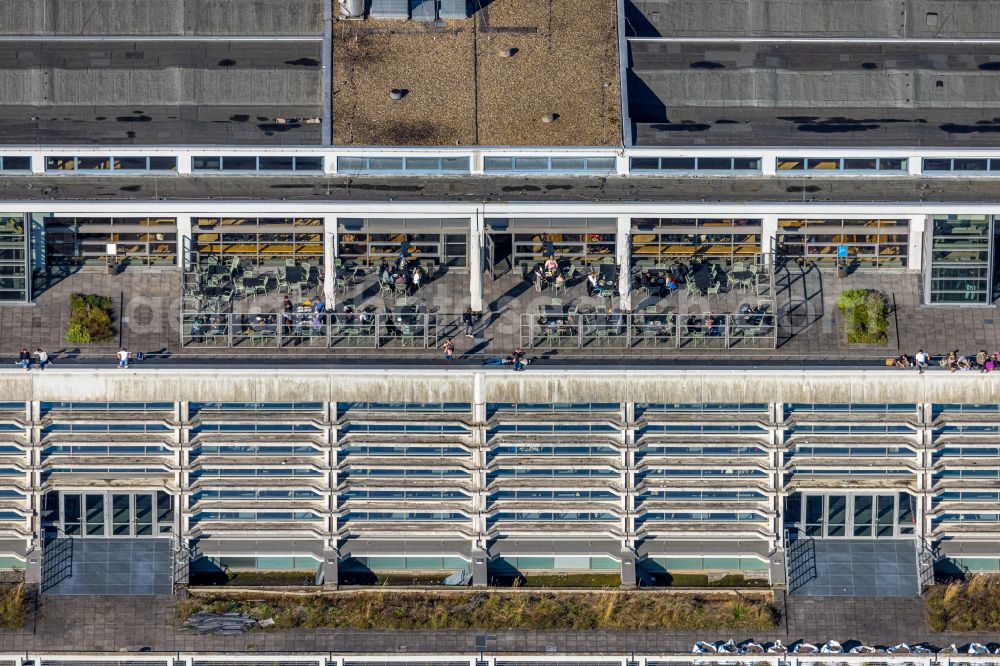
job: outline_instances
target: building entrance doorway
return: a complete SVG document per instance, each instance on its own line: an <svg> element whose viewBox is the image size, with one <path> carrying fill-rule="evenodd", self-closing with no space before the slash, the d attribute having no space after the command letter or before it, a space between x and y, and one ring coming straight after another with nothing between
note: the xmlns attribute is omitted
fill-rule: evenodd
<svg viewBox="0 0 1000 666"><path fill-rule="evenodd" d="M812 538L875 539L913 537L915 524L915 497L908 493L859 492L854 493L820 492L805 492L790 494L786 501L785 528Z"/></svg>
<svg viewBox="0 0 1000 666"><path fill-rule="evenodd" d="M69 491L51 491L44 496L43 527L50 529L55 528L67 536L103 538L112 537L157 537L172 534L174 517L173 497L168 493L163 491L133 491L129 490L101 491Z"/></svg>

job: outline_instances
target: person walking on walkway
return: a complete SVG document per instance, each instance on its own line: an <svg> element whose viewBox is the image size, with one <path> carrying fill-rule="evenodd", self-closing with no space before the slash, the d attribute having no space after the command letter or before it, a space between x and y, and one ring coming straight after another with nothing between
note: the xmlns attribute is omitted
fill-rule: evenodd
<svg viewBox="0 0 1000 666"><path fill-rule="evenodd" d="M454 352L455 347L453 339L449 336L442 345L442 349L444 350L446 362L451 363L453 362Z"/></svg>
<svg viewBox="0 0 1000 666"><path fill-rule="evenodd" d="M466 337L475 338L474 329L477 322L477 316L471 307L467 307L463 316L463 321L465 325L465 333Z"/></svg>
<svg viewBox="0 0 1000 666"><path fill-rule="evenodd" d="M36 349L35 354L37 358L37 362L40 370L44 370L47 364L51 362L47 353L40 347Z"/></svg>
<svg viewBox="0 0 1000 666"><path fill-rule="evenodd" d="M129 352L125 348L121 348L117 354L118 362L118 369L128 368L129 360Z"/></svg>
<svg viewBox="0 0 1000 666"><path fill-rule="evenodd" d="M915 357L915 364L918 370L918 374L922 374L927 367L929 362L929 356L923 349L919 349Z"/></svg>
<svg viewBox="0 0 1000 666"><path fill-rule="evenodd" d="M28 348L22 348L19 354L18 364L27 371L30 370L31 362L31 356L27 349Z"/></svg>

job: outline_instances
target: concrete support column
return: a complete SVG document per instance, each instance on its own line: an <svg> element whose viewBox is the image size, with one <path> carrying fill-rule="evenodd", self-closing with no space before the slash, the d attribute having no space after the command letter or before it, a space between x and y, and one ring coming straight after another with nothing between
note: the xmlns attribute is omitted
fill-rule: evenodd
<svg viewBox="0 0 1000 666"><path fill-rule="evenodd" d="M177 157L177 173L180 175L188 175L192 174L192 156L189 154L182 154Z"/></svg>
<svg viewBox="0 0 1000 666"><path fill-rule="evenodd" d="M193 247L192 230L192 219L190 215L179 215L176 217L177 235L177 266L182 269L188 266L190 258L188 252Z"/></svg>
<svg viewBox="0 0 1000 666"><path fill-rule="evenodd" d="M332 311L336 303L336 262L338 241L337 216L323 215L324 231L324 280L323 287L325 303L328 311Z"/></svg>
<svg viewBox="0 0 1000 666"><path fill-rule="evenodd" d="M775 176L777 173L777 154L771 153L773 154L765 154L761 159L761 174L764 176Z"/></svg>
<svg viewBox="0 0 1000 666"><path fill-rule="evenodd" d="M909 217L909 238L907 268L912 271L920 271L922 267L924 250L924 237L926 233L930 233L927 229L927 216L923 215L918 215Z"/></svg>
<svg viewBox="0 0 1000 666"><path fill-rule="evenodd" d="M33 153L30 157L30 167L32 174L45 174L45 161L46 161L44 153Z"/></svg>
<svg viewBox="0 0 1000 666"><path fill-rule="evenodd" d="M619 216L617 220L616 243L616 261L619 272L619 284L620 306L623 311L631 311L631 290L632 286L631 271L631 216Z"/></svg>
<svg viewBox="0 0 1000 666"><path fill-rule="evenodd" d="M470 217L468 245L470 300L470 306L474 312L483 312L483 271L482 258L485 242L484 220L481 211L477 210L476 214Z"/></svg>
<svg viewBox="0 0 1000 666"><path fill-rule="evenodd" d="M329 589L336 589L339 585L339 567L340 551L336 548L324 549L323 556L322 570L323 574L323 587Z"/></svg>
<svg viewBox="0 0 1000 666"><path fill-rule="evenodd" d="M769 263L773 260L772 253L777 247L777 239L778 219L778 215L766 215L762 217L761 246L760 252L764 258L765 262Z"/></svg>
<svg viewBox="0 0 1000 666"><path fill-rule="evenodd" d="M922 167L922 157L911 155L907 159L907 167L908 175L913 176L918 176L922 175L923 168Z"/></svg>
<svg viewBox="0 0 1000 666"><path fill-rule="evenodd" d="M488 575L488 554L486 550L482 548L473 548L471 555L471 563L472 585L478 587L487 586L489 582Z"/></svg>

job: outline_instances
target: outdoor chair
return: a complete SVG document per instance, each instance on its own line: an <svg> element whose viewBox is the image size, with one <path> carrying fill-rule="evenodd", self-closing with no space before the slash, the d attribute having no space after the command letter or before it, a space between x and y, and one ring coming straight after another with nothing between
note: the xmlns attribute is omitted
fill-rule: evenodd
<svg viewBox="0 0 1000 666"><path fill-rule="evenodd" d="M707 295L710 299L713 296L719 296L721 291L721 282L715 282L707 288Z"/></svg>
<svg viewBox="0 0 1000 666"><path fill-rule="evenodd" d="M393 290L392 286L388 284L384 283L380 283L379 286L380 295L384 298L392 296Z"/></svg>
<svg viewBox="0 0 1000 666"><path fill-rule="evenodd" d="M342 278L336 278L336 285L337 291L346 295L348 291L348 285L346 280Z"/></svg>
<svg viewBox="0 0 1000 666"><path fill-rule="evenodd" d="M277 277L278 291L280 292L289 293L289 284L286 276L282 273L278 273Z"/></svg>
<svg viewBox="0 0 1000 666"><path fill-rule="evenodd" d="M293 267L297 264L294 258L286 258L284 261L284 265L287 267Z"/></svg>

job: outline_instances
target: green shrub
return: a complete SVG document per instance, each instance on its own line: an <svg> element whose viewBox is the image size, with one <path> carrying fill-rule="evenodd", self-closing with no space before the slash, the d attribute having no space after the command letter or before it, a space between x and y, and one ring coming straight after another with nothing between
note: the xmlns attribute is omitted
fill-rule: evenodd
<svg viewBox="0 0 1000 666"><path fill-rule="evenodd" d="M845 317L845 330L849 343L872 344L885 344L888 339L888 317L890 308L886 297L882 293L875 290L863 289L850 289L841 293L838 299L838 307L843 313Z"/></svg>
<svg viewBox="0 0 1000 666"><path fill-rule="evenodd" d="M71 294L70 299L71 314L65 338L67 342L76 343L97 343L110 341L113 337L113 330L111 324L112 301L108 297L91 294Z"/></svg>
<svg viewBox="0 0 1000 666"><path fill-rule="evenodd" d="M0 591L0 628L21 628L27 623L27 610L23 584L4 586Z"/></svg>

